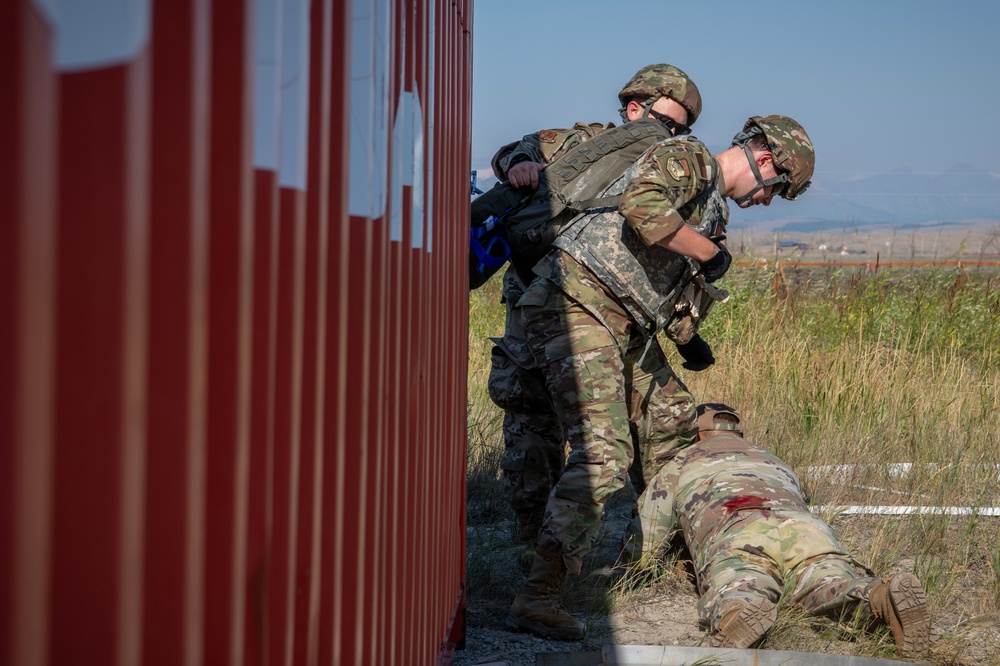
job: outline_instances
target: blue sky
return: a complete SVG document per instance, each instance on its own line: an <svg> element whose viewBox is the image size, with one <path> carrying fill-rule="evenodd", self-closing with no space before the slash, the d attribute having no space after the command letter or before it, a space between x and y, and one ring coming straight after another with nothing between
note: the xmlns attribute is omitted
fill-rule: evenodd
<svg viewBox="0 0 1000 666"><path fill-rule="evenodd" d="M817 180L859 177L901 168L937 176L955 163L966 163L1000 175L1000 0L844 0L821 2L706 0L699 1L478 0L474 6L473 125L472 166L488 173L490 158L499 146L540 128L569 126L576 121L619 122L617 92L636 70L650 63L667 62L684 69L701 89L705 108L693 132L715 152L725 149L748 116L778 113L791 116L804 125L817 150Z"/></svg>

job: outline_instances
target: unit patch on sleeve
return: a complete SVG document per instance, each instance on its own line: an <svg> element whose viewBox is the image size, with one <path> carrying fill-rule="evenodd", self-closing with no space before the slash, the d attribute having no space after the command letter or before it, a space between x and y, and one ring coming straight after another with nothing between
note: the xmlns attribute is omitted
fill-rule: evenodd
<svg viewBox="0 0 1000 666"><path fill-rule="evenodd" d="M682 158L671 157L667 160L666 167L671 176L676 180L680 180L682 178L690 175L690 168L686 160Z"/></svg>
<svg viewBox="0 0 1000 666"><path fill-rule="evenodd" d="M538 137L539 141L544 142L550 143L555 141L557 137L557 133L552 130L543 130L538 133Z"/></svg>

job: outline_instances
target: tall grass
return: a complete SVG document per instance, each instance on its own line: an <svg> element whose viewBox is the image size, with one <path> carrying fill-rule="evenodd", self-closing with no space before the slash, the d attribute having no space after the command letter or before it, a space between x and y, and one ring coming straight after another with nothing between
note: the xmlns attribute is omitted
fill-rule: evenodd
<svg viewBox="0 0 1000 666"><path fill-rule="evenodd" d="M935 493L943 503L956 504L997 497L995 465L1000 461L997 445L1000 435L1000 280L991 273L958 284L951 271L867 274L835 272L825 276L807 275L783 298L774 298L771 278L761 270L742 270L730 280L731 301L714 310L702 333L713 344L719 363L703 373L688 373L683 377L698 400L726 401L743 410L749 437L765 443L798 469L817 465L907 462L938 465L914 468L911 490ZM941 465L963 470L952 479L942 479Z"/></svg>
<svg viewBox="0 0 1000 666"><path fill-rule="evenodd" d="M957 273L950 269L869 272L831 269L789 274L777 287L772 270L739 266L722 281L732 298L716 307L701 331L719 361L701 373L685 372L671 344L664 343L672 364L698 401L726 402L743 411L748 437L769 447L796 469L812 502L819 504L881 504L1000 507L1000 274L987 272ZM880 573L904 568L915 571L925 584L938 627L949 646L961 644L964 618L1000 611L1000 518L922 515L887 518L845 518L827 514L856 556ZM502 332L503 312L495 281L470 295L469 478L470 506L491 507L482 517L503 517L504 507L495 470L502 446L501 413L490 404L484 388L489 369L489 336ZM815 467L850 464L839 476ZM913 463L903 474L886 463Z"/></svg>
<svg viewBox="0 0 1000 666"><path fill-rule="evenodd" d="M487 391L487 384L490 368L490 351L493 345L488 338L503 335L505 307L500 303L499 276L470 295L468 400L467 404L468 442L468 519L473 523L493 520L507 509L499 480L499 462L503 450L502 427L502 413L490 400Z"/></svg>

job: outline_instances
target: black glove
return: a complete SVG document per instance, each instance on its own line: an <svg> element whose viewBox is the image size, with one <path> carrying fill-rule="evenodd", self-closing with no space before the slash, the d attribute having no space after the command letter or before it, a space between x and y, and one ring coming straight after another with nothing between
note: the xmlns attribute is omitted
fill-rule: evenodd
<svg viewBox="0 0 1000 666"><path fill-rule="evenodd" d="M700 371L709 367L715 363L715 359L710 346L703 338L696 334L687 344L676 344L677 350L684 360L683 367L689 370L696 371Z"/></svg>
<svg viewBox="0 0 1000 666"><path fill-rule="evenodd" d="M732 256L723 244L715 243L719 250L713 257L701 263L702 275L707 282L712 283L724 276L729 269L732 261Z"/></svg>

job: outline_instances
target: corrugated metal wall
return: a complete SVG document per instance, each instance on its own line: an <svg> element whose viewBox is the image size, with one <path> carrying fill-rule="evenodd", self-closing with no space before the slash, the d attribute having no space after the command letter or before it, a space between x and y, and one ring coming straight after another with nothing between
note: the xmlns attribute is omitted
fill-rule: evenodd
<svg viewBox="0 0 1000 666"><path fill-rule="evenodd" d="M0 413L0 662L12 664L421 664L445 661L462 631L467 294L465 268L470 139L471 1L425 0L10 0L0 4Z"/></svg>

